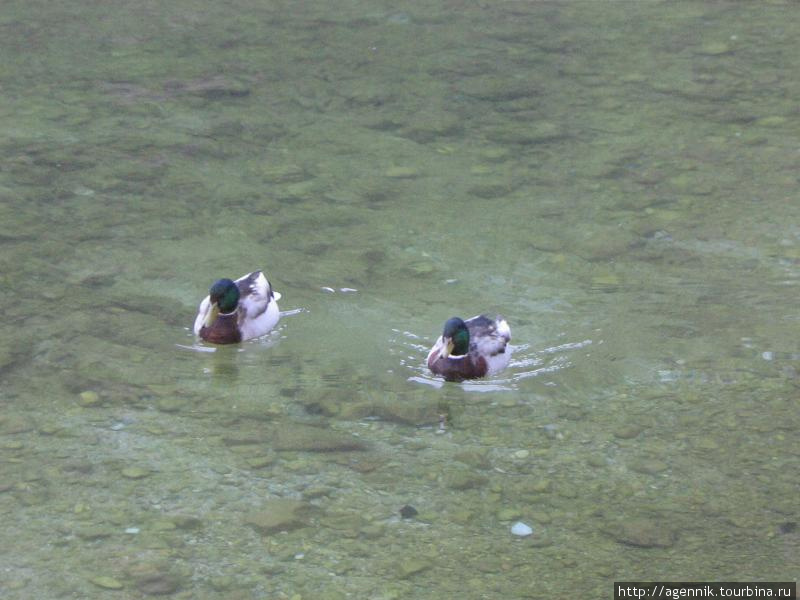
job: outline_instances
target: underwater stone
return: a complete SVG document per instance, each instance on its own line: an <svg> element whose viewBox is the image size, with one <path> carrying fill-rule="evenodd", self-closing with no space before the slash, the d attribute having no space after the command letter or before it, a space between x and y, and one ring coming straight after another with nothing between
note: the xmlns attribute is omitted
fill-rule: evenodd
<svg viewBox="0 0 800 600"><path fill-rule="evenodd" d="M592 455L587 460L587 464L594 468L601 468L607 466L607 462L605 458L601 456L596 456Z"/></svg>
<svg viewBox="0 0 800 600"><path fill-rule="evenodd" d="M63 427L59 425L51 423L49 423L41 426L38 431L42 435L48 436L53 435L58 433L63 430Z"/></svg>
<svg viewBox="0 0 800 600"><path fill-rule="evenodd" d="M287 531L302 527L307 524L304 518L311 506L299 500L287 499L276 499L265 503L260 510L252 512L245 517L245 523L253 527L263 535L267 535L283 531Z"/></svg>
<svg viewBox="0 0 800 600"><path fill-rule="evenodd" d="M141 577L137 581L137 588L143 593L147 595L167 595L176 592L180 587L180 581L177 576L167 573L158 573L154 572Z"/></svg>
<svg viewBox="0 0 800 600"><path fill-rule="evenodd" d="M455 490L464 490L476 488L483 486L488 482L488 478L482 475L476 474L466 470L459 470L449 473L445 478L445 482L448 487Z"/></svg>
<svg viewBox="0 0 800 600"><path fill-rule="evenodd" d="M148 529L152 531L159 532L171 531L176 529L175 523L169 520L156 520L151 523Z"/></svg>
<svg viewBox="0 0 800 600"><path fill-rule="evenodd" d="M186 402L185 400L172 396L167 396L157 400L156 406L159 411L170 413L178 412L185 406Z"/></svg>
<svg viewBox="0 0 800 600"><path fill-rule="evenodd" d="M614 430L613 435L620 439L632 439L636 437L643 431L643 427L635 423L629 423L625 424Z"/></svg>
<svg viewBox="0 0 800 600"><path fill-rule="evenodd" d="M221 439L225 446L232 446L253 445L262 444L268 441L269 436L265 434L233 434L235 435L225 436Z"/></svg>
<svg viewBox="0 0 800 600"><path fill-rule="evenodd" d="M391 178L403 179L408 178L415 178L419 176L419 170L413 167L403 166L392 166L385 171L385 176Z"/></svg>
<svg viewBox="0 0 800 600"><path fill-rule="evenodd" d="M93 527L89 527L80 529L75 532L78 537L84 540L91 541L110 537L113 535L114 531L109 528L101 526L97 526Z"/></svg>
<svg viewBox="0 0 800 600"><path fill-rule="evenodd" d="M619 543L642 548L668 548L674 544L676 536L675 532L665 527L658 522L647 518L636 518L621 522L606 532Z"/></svg>
<svg viewBox="0 0 800 600"><path fill-rule="evenodd" d="M359 535L366 539L371 540L377 539L381 537L385 534L386 528L385 526L379 523L372 523L362 527L359 531Z"/></svg>
<svg viewBox="0 0 800 600"><path fill-rule="evenodd" d="M99 587L106 589L118 590L124 587L122 583L112 577L108 576L95 576L89 578L89 582Z"/></svg>
<svg viewBox="0 0 800 600"><path fill-rule="evenodd" d="M62 465L61 470L66 473L90 474L93 470L93 464L87 460L76 459L74 460L69 460Z"/></svg>
<svg viewBox="0 0 800 600"><path fill-rule="evenodd" d="M99 395L95 392L90 390L86 390L88 391L81 392L79 396L78 404L83 407L91 407L99 405L101 402Z"/></svg>
<svg viewBox="0 0 800 600"><path fill-rule="evenodd" d="M490 141L501 144L509 144L532 145L558 140L566 137L566 131L559 125L551 122L542 121L529 124L525 127L514 126L505 128L497 127L487 130L486 135Z"/></svg>
<svg viewBox="0 0 800 600"><path fill-rule="evenodd" d="M417 509L410 505L404 505L399 511L401 518L406 519L410 519L417 515L418 513Z"/></svg>
<svg viewBox="0 0 800 600"><path fill-rule="evenodd" d="M759 119L754 123L758 126L774 128L782 127L786 124L787 120L784 116L773 115Z"/></svg>
<svg viewBox="0 0 800 600"><path fill-rule="evenodd" d="M399 578L404 579L420 573L430 568L431 564L426 560L419 558L410 558L401 561L397 566L397 573Z"/></svg>
<svg viewBox="0 0 800 600"><path fill-rule="evenodd" d="M488 450L483 448L478 448L474 449L466 449L453 455L453 459L474 468L485 469L491 468L491 464L488 458Z"/></svg>
<svg viewBox="0 0 800 600"><path fill-rule="evenodd" d="M304 499L309 500L324 497L329 497L335 491L334 488L329 487L324 485L313 485L303 490L302 495Z"/></svg>
<svg viewBox="0 0 800 600"><path fill-rule="evenodd" d="M214 76L187 81L168 81L165 85L165 90L171 95L187 94L199 96L208 100L215 100L247 96L251 92L250 88L237 81L220 76Z"/></svg>
<svg viewBox="0 0 800 600"><path fill-rule="evenodd" d="M534 96L539 93L539 89L530 78L518 78L496 75L484 75L465 79L460 85L460 91L465 94L481 100L498 101L507 101Z"/></svg>
<svg viewBox="0 0 800 600"><path fill-rule="evenodd" d="M176 528L187 530L199 528L202 524L202 520L198 517L191 515L180 514L168 516L168 519L174 524Z"/></svg>
<svg viewBox="0 0 800 600"><path fill-rule="evenodd" d="M277 450L287 450L321 452L334 451L345 451L364 450L366 447L364 443L350 434L342 433L332 430L303 425L293 425L287 424L274 431L272 437L272 445Z"/></svg>
<svg viewBox="0 0 800 600"><path fill-rule="evenodd" d="M701 47L698 53L704 55L713 56L725 54L729 53L731 50L730 46L724 42L708 42Z"/></svg>
<svg viewBox="0 0 800 600"><path fill-rule="evenodd" d="M403 130L403 135L419 143L425 143L430 142L439 137L457 134L462 130L463 126L461 119L457 116L445 111L431 111L416 114L411 120L410 124Z"/></svg>
<svg viewBox="0 0 800 600"><path fill-rule="evenodd" d="M428 260L421 259L411 262L406 269L413 275L419 277L425 277L429 276L435 272L435 266Z"/></svg>
<svg viewBox="0 0 800 600"><path fill-rule="evenodd" d="M213 577L209 580L210 585L215 591L220 592L224 592L234 588L236 584L236 580L232 576L226 575L221 575Z"/></svg>
<svg viewBox="0 0 800 600"><path fill-rule="evenodd" d="M502 162L506 160L510 157L511 153L509 149L505 147L488 147L481 150L478 154L485 160L491 162Z"/></svg>
<svg viewBox="0 0 800 600"><path fill-rule="evenodd" d="M121 473L123 477L130 479L140 479L146 477L152 473L148 470L140 467L134 466L122 469Z"/></svg>
<svg viewBox="0 0 800 600"><path fill-rule="evenodd" d="M550 480L545 478L542 478L532 482L525 487L524 491L532 493L545 493L550 491L552 484Z"/></svg>
<svg viewBox="0 0 800 600"><path fill-rule="evenodd" d="M261 171L262 177L267 181L274 183L290 183L304 181L310 178L310 174L305 171L302 167L292 164L284 165L267 165Z"/></svg>
<svg viewBox="0 0 800 600"><path fill-rule="evenodd" d="M511 521L518 518L522 515L522 511L516 508L505 507L499 510L497 514L497 519L500 521Z"/></svg>
<svg viewBox="0 0 800 600"><path fill-rule="evenodd" d="M640 473L653 475L664 471L668 469L668 464L657 459L642 459L631 464L631 470Z"/></svg>
<svg viewBox="0 0 800 600"><path fill-rule="evenodd" d="M436 406L429 402L421 402L399 399L399 400L387 402L375 405L370 404L365 416L374 416L386 421L397 423L417 426L421 425L438 423L439 419L439 411Z"/></svg>
<svg viewBox="0 0 800 600"><path fill-rule="evenodd" d="M468 191L470 194L479 198L486 199L499 198L507 195L513 190L508 181L499 181L485 181L470 187Z"/></svg>
<svg viewBox="0 0 800 600"><path fill-rule="evenodd" d="M574 237L572 241L576 248L576 254L587 260L605 260L623 254L640 241L640 237L631 232L612 226L598 226L591 228Z"/></svg>
<svg viewBox="0 0 800 600"><path fill-rule="evenodd" d="M246 464L251 468L255 469L259 469L267 467L275 463L276 457L274 454L270 454L266 455L262 455L251 457L246 459Z"/></svg>
<svg viewBox="0 0 800 600"><path fill-rule="evenodd" d="M525 537L532 535L533 529L528 525L522 522L518 521L511 526L511 533L516 536Z"/></svg>

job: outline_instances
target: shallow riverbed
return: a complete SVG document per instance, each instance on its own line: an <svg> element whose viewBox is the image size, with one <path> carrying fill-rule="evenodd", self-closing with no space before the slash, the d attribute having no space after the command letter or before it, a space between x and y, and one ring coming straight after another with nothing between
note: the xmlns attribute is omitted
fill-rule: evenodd
<svg viewBox="0 0 800 600"><path fill-rule="evenodd" d="M0 594L5 598L260 598L305 600L432 598L496 599L610 597L614 580L796 580L800 574L797 478L800 245L798 178L800 163L800 9L790 3L534 2L475 3L301 2L5 2L0 13L0 256L5 318L0 326ZM189 331L199 302L214 279L239 275L264 268L286 313L273 334L233 348L198 344ZM425 356L447 318L485 312L507 317L515 346L511 366L495 378L464 384L445 384L426 371ZM526 538L510 534L518 520L534 529Z"/></svg>

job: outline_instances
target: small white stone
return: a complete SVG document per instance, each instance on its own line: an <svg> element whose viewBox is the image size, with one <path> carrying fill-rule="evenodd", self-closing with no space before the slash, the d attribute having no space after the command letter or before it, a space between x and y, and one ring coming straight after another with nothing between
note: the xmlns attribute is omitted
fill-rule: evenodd
<svg viewBox="0 0 800 600"><path fill-rule="evenodd" d="M138 534L141 530L137 527L130 527L125 529L125 533L128 534Z"/></svg>
<svg viewBox="0 0 800 600"><path fill-rule="evenodd" d="M526 524L522 522L515 522L511 528L511 534L522 537L530 536L533 532L532 528Z"/></svg>

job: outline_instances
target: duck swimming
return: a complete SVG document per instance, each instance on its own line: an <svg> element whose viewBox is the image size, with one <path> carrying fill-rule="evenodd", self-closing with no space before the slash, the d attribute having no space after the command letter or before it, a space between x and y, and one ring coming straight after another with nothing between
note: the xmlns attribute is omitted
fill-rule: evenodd
<svg viewBox="0 0 800 600"><path fill-rule="evenodd" d="M269 282L261 271L254 271L234 281L225 278L217 280L211 287L208 296L201 301L194 325L194 333L205 341L217 344L230 344L261 336L273 329L279 320L280 314L277 302L281 295L273 290Z"/></svg>
<svg viewBox="0 0 800 600"><path fill-rule="evenodd" d="M428 354L427 361L428 368L435 374L443 376L447 381L460 381L482 377L496 373L507 367L510 361L511 349L508 344L511 338L510 328L505 319L499 316L493 319L483 315L478 315L465 321L457 317L453 317L446 322L442 333Z"/></svg>

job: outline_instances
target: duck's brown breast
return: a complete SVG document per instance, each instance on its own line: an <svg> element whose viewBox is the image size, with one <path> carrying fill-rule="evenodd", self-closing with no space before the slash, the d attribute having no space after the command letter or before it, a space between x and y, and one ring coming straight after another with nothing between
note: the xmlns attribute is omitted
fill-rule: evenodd
<svg viewBox="0 0 800 600"><path fill-rule="evenodd" d="M468 355L463 358L455 359L450 357L444 358L436 356L430 356L428 362L429 369L435 374L443 376L448 381L462 381L466 379L470 379L479 378L485 376L488 370L488 365L485 359L479 356L475 359L472 355Z"/></svg>
<svg viewBox="0 0 800 600"><path fill-rule="evenodd" d="M241 342L241 334L238 328L237 318L235 314L219 315L210 327L203 326L199 333L200 337L208 342L218 344L228 344Z"/></svg>

